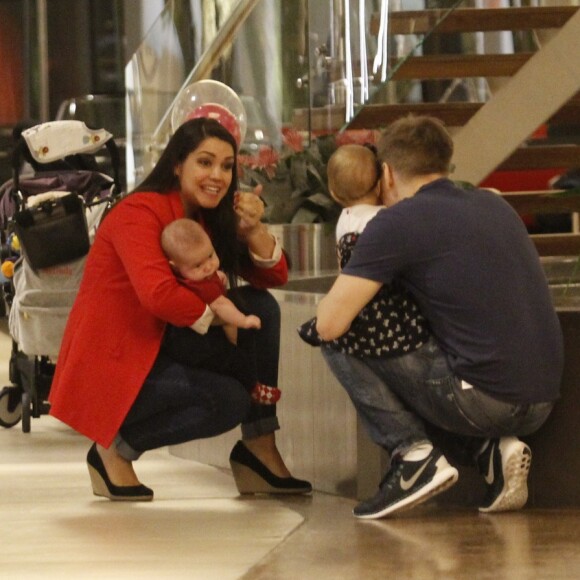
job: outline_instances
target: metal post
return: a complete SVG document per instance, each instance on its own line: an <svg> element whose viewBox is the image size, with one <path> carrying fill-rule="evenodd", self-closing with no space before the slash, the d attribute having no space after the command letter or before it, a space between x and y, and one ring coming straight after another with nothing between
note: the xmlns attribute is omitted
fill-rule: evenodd
<svg viewBox="0 0 580 580"><path fill-rule="evenodd" d="M46 0L36 0L37 22L38 46L39 87L39 108L40 120L44 122L48 121L50 117L49 98L49 74L48 41L48 34L47 11Z"/></svg>

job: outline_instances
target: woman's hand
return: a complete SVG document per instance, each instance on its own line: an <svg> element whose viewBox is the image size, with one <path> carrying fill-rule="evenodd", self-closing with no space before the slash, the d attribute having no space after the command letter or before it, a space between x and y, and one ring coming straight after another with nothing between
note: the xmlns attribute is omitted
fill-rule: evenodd
<svg viewBox="0 0 580 580"><path fill-rule="evenodd" d="M262 185L257 185L252 192L236 192L234 199L234 209L239 219L238 223L237 232L239 238L245 242L252 253L257 256L264 259L271 259L276 246L276 242L273 236L268 232L268 228L261 221L264 214L264 201L259 197L262 190Z"/></svg>
<svg viewBox="0 0 580 580"><path fill-rule="evenodd" d="M238 229L238 235L245 239L255 231L261 224L261 220L264 214L264 203L260 197L262 189L262 185L257 185L252 192L236 192L234 199L234 210L239 218Z"/></svg>

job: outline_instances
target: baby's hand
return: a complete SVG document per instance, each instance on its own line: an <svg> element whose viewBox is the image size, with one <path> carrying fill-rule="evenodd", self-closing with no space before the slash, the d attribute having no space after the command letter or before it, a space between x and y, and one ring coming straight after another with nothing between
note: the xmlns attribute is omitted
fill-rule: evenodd
<svg viewBox="0 0 580 580"><path fill-rule="evenodd" d="M254 315L250 315L246 316L243 328L250 329L252 328L259 329L261 328L261 322L260 318Z"/></svg>
<svg viewBox="0 0 580 580"><path fill-rule="evenodd" d="M216 271L218 277L224 288L227 288L228 279L226 274L222 271L218 270L219 271Z"/></svg>

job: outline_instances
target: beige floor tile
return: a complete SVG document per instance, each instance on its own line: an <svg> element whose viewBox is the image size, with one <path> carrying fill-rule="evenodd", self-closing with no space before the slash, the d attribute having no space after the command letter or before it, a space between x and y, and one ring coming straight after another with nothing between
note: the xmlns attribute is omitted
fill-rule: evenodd
<svg viewBox="0 0 580 580"><path fill-rule="evenodd" d="M92 496L85 460L90 442L47 415L33 420L31 433L22 433L20 426L0 430L0 580L57 579L137 580L155 578L206 580L377 580L381 579L446 580L574 580L580 577L580 509L541 510L527 509L520 512L481 517L474 509L452 508L432 502L383 521L360 521L352 517L353 500L318 492L306 497L239 497L229 471L172 456L164 449L146 454L135 466L141 480L155 490L155 500L150 503L117 503ZM0 327L0 362L9 360L10 340ZM0 364L0 377L6 382L7 366Z"/></svg>
<svg viewBox="0 0 580 580"><path fill-rule="evenodd" d="M179 578L220 579L239 578L288 536L304 520L300 514L273 501L247 502L239 499L230 474L211 467L173 457L165 450L148 453L138 464L139 477L156 490L156 499L150 503L131 503L113 502L92 496L84 456L89 443L50 417L33 418L31 434L24 434L16 428L0 431L0 509L2 524L0 528L0 578L56 578L66 574L73 578Z"/></svg>

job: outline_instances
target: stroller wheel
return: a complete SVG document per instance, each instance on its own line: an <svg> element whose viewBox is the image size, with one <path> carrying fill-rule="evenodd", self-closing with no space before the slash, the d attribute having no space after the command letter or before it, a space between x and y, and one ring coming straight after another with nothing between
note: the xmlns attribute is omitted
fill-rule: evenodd
<svg viewBox="0 0 580 580"><path fill-rule="evenodd" d="M32 406L31 397L28 392L24 391L22 394L22 432L26 433L30 432L31 428L31 418Z"/></svg>
<svg viewBox="0 0 580 580"><path fill-rule="evenodd" d="M21 419L22 415L21 394L20 388L12 386L5 386L0 392L0 426L7 428L10 428L17 424Z"/></svg>

